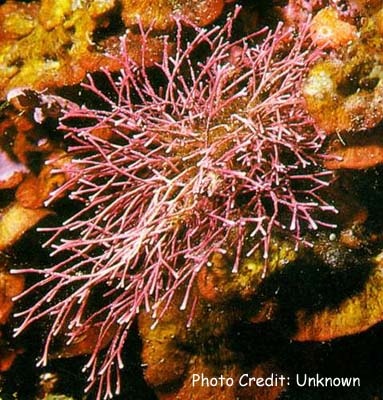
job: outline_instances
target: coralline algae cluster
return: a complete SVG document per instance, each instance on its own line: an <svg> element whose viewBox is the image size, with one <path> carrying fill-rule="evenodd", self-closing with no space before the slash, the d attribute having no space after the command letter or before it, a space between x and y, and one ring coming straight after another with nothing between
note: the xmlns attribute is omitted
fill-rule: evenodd
<svg viewBox="0 0 383 400"><path fill-rule="evenodd" d="M72 200L82 203L83 207L57 228L51 228L54 254L69 254L63 261L42 270L25 269L19 272L42 274L42 278L27 291L33 291L42 286L53 287L29 309L17 315L24 317L20 330L46 315L56 316L47 340L42 363L46 363L51 342L56 334L66 333L70 345L96 326L100 332L88 365L91 386L100 374L99 396L112 397L114 384L120 392L119 369L123 367L121 356L129 328L139 311L152 312L154 327L175 300L176 292L184 293L178 306L192 317L200 296L193 289L202 268L208 276L213 267L233 273L253 269L258 281L274 270L274 255L270 254L275 234L282 231L296 247L305 242L304 231L333 226L322 218L322 214L337 211L321 197L321 191L329 185L332 173L321 168L321 149L323 136L306 113L300 87L308 66L322 54L311 48L307 29L298 33L299 40L293 40L293 33L279 25L274 32L264 30L238 40L231 39L235 16L230 16L223 26L205 30L185 19L178 19L175 49L170 48L167 37L163 41L163 58L153 71L148 69L145 60L145 39L140 64L127 55L123 39L121 52L123 67L116 77L105 69L105 79L112 88L103 93L91 77L81 86L94 94L104 107L99 109L67 102L60 128L66 132L71 161L60 170L68 179L52 195L54 199L67 191ZM99 310L91 311L87 304L97 292L101 293L106 290ZM243 286L257 286L256 281L242 272ZM103 361L99 361L99 353L105 340L110 341ZM214 263L219 255L225 256L226 262ZM246 298L239 285L235 292ZM144 39L150 34L141 27ZM290 257L284 257L281 263L287 263ZM202 50L207 56L197 55Z"/></svg>
<svg viewBox="0 0 383 400"><path fill-rule="evenodd" d="M4 288L14 278L20 293L23 285L22 273L37 278L21 297L32 302L19 315L18 333L44 320L43 358L42 362L88 354L89 389L96 398L129 397L123 368L128 334L138 319L145 379L160 399L196 398L238 399L276 399L289 388L277 384L273 389L228 387L192 387L193 373L237 379L244 374L261 376L288 371L276 353L260 356L262 326L271 328L264 334L276 341L320 341L364 331L381 320L381 229L373 202L363 197L360 182L343 170L376 168L382 163L381 106L381 67L382 5L380 1L296 1L276 2L265 9L253 5L240 11L224 0L140 2L126 0L121 2L6 2L0 8L0 60L1 92L8 97L2 107L0 184L3 195L0 225L0 250L12 256L4 264ZM61 225L46 230L55 254L54 265L40 268L29 265L17 268L17 247L27 230L55 212ZM1 347L0 370L7 370L21 350L6 353ZM253 33L248 29L274 17L285 23ZM4 292L4 324L8 322L10 292ZM376 196L381 195L374 169L368 179L376 185ZM47 384L40 390L42 399L54 390ZM78 84L85 78L84 84L57 93L64 86ZM20 276L9 275L9 264ZM237 17L225 18L230 9Z"/></svg>

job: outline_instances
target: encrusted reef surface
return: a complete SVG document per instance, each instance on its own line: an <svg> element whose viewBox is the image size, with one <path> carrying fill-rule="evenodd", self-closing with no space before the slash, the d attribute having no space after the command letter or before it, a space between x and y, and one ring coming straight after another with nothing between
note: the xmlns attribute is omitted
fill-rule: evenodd
<svg viewBox="0 0 383 400"><path fill-rule="evenodd" d="M48 88L56 88L81 82L87 72L94 72L103 67L115 70L120 67L119 63L107 56L119 49L119 38L129 27L134 30L139 19L145 29L151 26L159 32L171 29L173 24L171 16L173 12L179 12L202 26L211 22L221 14L225 0L181 1L120 1L112 0L100 1L44 0L28 2L6 1L0 8L0 94L4 97L10 89L17 87L26 87L42 90ZM140 56L140 40L136 31L127 36L130 54ZM158 49L154 38L150 46L153 54L148 57L148 63L153 63Z"/></svg>

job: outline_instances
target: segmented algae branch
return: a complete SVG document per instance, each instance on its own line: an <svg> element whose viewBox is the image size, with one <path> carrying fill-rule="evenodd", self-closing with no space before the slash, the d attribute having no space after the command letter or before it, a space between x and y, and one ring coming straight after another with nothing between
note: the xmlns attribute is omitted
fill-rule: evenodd
<svg viewBox="0 0 383 400"><path fill-rule="evenodd" d="M104 92L90 75L82 87L99 100L101 109L69 103L61 122L72 161L64 170L68 180L53 195L51 202L66 193L83 207L59 226L50 229L53 254L68 254L65 260L45 269L27 269L20 272L41 274L41 280L26 291L25 295L43 287L51 288L34 305L19 314L23 320L17 334L42 317L51 317L51 327L40 364L46 365L50 347L55 336L61 333L72 343L90 329L98 328L97 343L85 367L89 372L89 389L97 383L97 398L111 398L120 391L119 369L123 367L121 356L129 329L137 314L144 310L152 313L154 326L181 292L180 309L189 309L191 320L198 296L195 286L200 270L212 268L216 255L224 255L228 261L224 267L235 274L240 270L245 259L255 258L262 261L265 275L274 235L281 233L288 236L295 247L306 244L305 232L331 226L324 217L336 211L321 194L331 181L331 172L323 168L321 152L324 136L307 114L301 91L302 81L309 67L321 54L311 46L307 27L298 33L279 25L274 31L266 29L238 40L232 38L233 24L238 13L238 8L224 25L204 29L185 19L176 17L175 45L171 47L168 36L163 38L163 57L153 70L145 67L145 43L151 31L141 28L143 46L141 62L136 62L129 57L123 39L121 49L123 67L117 77L105 68L104 79L110 89ZM89 304L102 293L99 309L93 310Z"/></svg>

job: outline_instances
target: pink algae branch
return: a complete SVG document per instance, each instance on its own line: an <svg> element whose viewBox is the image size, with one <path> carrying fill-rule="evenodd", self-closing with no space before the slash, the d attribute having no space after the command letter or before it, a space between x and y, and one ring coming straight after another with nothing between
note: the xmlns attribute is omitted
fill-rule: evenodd
<svg viewBox="0 0 383 400"><path fill-rule="evenodd" d="M145 40L151 32L142 30L143 41L142 60L138 64L129 57L122 39L121 55L124 66L117 77L105 69L104 74L110 90L102 91L90 75L83 87L94 94L105 107L100 109L68 103L60 128L65 131L73 163L65 169L69 180L53 194L53 199L68 191L72 199L82 203L83 207L60 226L50 229L53 254L67 254L66 260L43 270L30 269L22 271L41 274L41 280L26 291L24 295L46 286L50 289L30 308L18 314L24 318L17 333L41 318L49 315L53 320L40 364L46 364L51 343L57 334L67 334L69 343L73 342L93 326L99 326L99 340L85 368L89 371L89 389L98 382L97 398L111 398L120 391L119 369L123 367L121 357L129 327L140 309L152 312L154 321L159 320L180 289L184 293L181 310L197 300L192 289L197 274L209 261L214 253L228 254L232 260L232 270L237 273L242 258L260 254L267 262L272 236L275 232L284 231L298 244L303 241L305 230L331 226L318 217L322 212L336 212L321 196L321 190L329 185L331 173L321 167L321 149L324 137L306 113L300 87L309 65L321 55L310 47L307 28L295 35L280 24L274 32L266 29L239 40L232 40L232 26L238 11L223 26L204 29L182 19L176 19L177 27L174 49L164 37L162 62L153 69L145 68ZM91 309L87 302L101 292L98 311ZM102 357L100 352L111 329L115 332Z"/></svg>

